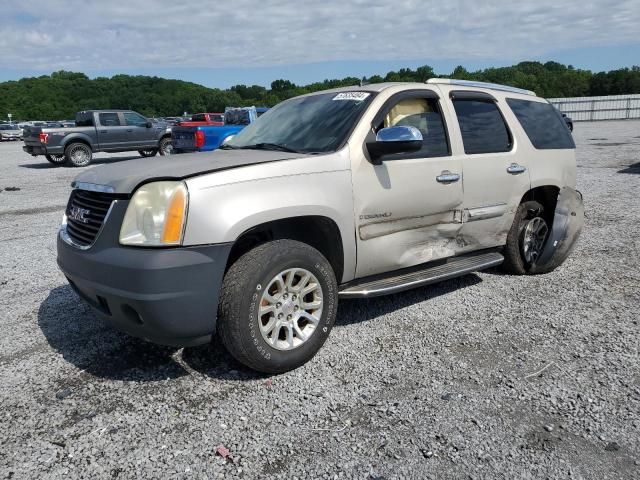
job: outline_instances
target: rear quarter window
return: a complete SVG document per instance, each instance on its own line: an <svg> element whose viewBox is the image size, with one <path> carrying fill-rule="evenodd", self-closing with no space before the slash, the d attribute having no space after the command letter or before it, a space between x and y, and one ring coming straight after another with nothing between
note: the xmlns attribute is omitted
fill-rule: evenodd
<svg viewBox="0 0 640 480"><path fill-rule="evenodd" d="M542 102L537 102L518 99L507 99L507 103L515 115L533 145L537 149L575 149L575 144L571 134L559 112L550 104Z"/></svg>

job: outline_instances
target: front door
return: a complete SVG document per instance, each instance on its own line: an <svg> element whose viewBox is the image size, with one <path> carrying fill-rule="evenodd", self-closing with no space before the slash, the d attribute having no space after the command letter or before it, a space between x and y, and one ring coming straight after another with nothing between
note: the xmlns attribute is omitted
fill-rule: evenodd
<svg viewBox="0 0 640 480"><path fill-rule="evenodd" d="M152 148L157 148L158 141L156 129L153 127L147 127L149 120L135 112L123 112L123 118L124 122L127 127L128 147L133 149Z"/></svg>
<svg viewBox="0 0 640 480"><path fill-rule="evenodd" d="M401 93L391 97L383 106L373 121L370 139L381 128L399 125L413 126L419 129L423 136L423 146L420 151L408 154L397 154L384 156L377 166L364 157L353 159L353 174L354 200L356 220L357 262L356 277L362 277L412 266L454 255L457 250L456 236L462 226L455 218L455 211L460 209L463 202L462 175L462 158L452 156L447 130L437 95L430 90L421 89Z"/></svg>

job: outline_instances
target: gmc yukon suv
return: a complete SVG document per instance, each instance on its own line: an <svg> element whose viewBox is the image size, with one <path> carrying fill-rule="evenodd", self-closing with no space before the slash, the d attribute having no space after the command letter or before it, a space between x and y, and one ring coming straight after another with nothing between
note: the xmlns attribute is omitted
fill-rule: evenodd
<svg viewBox="0 0 640 480"><path fill-rule="evenodd" d="M137 151L144 157L154 156L159 152L162 156L171 152L171 131L165 123L154 123L136 112L124 110L96 110L77 112L74 127L25 127L24 132L24 151L34 156L43 155L51 163L57 165L66 163L71 166L80 167L90 165L94 152L114 152Z"/></svg>
<svg viewBox="0 0 640 480"><path fill-rule="evenodd" d="M512 274L539 274L552 271L567 258L583 226L582 196L576 191L575 143L561 116L549 103L530 92L497 85L438 79L422 84L387 83L319 92L283 101L214 153L184 155L184 161L137 161L104 166L81 174L75 181L57 243L59 265L76 292L111 324L129 333L159 343L184 346L208 343L215 332L235 359L256 370L273 373L291 370L310 360L326 340L334 324L339 298L364 298L398 292L497 266Z"/></svg>

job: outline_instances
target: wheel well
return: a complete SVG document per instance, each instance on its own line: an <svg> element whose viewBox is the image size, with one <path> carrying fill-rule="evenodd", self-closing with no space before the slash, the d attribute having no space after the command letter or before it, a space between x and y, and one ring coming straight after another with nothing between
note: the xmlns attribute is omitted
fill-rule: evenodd
<svg viewBox="0 0 640 480"><path fill-rule="evenodd" d="M93 148L90 143L86 140L81 138L73 138L64 143L64 149L66 152L67 147L72 144L75 143L81 143L89 147L92 152L93 152Z"/></svg>
<svg viewBox="0 0 640 480"><path fill-rule="evenodd" d="M273 240L284 239L296 240L307 244L315 248L325 256L333 268L336 278L339 284L343 274L344 256L341 235L335 222L327 217L317 216L304 216L283 219L265 223L254 227L244 232L234 243L227 262L226 270L242 255L260 244Z"/></svg>
<svg viewBox="0 0 640 480"><path fill-rule="evenodd" d="M522 198L521 203L528 201L536 201L543 205L544 211L543 217L548 225L552 225L554 217L558 196L560 189L556 186L549 185L545 186L539 186L528 191Z"/></svg>

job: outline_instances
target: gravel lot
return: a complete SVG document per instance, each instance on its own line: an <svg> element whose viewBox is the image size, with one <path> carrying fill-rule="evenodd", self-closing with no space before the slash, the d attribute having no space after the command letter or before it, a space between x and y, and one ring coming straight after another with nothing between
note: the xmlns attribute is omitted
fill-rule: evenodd
<svg viewBox="0 0 640 480"><path fill-rule="evenodd" d="M0 478L372 478L582 478L605 479L640 478L640 393L639 344L640 272L640 122L576 123L579 162L578 183L585 196L587 215L585 230L574 255L556 272L539 277L510 277L491 271L385 298L341 303L336 329L315 360L296 371L269 379L242 368L216 345L182 350L148 344L115 331L101 323L68 287L55 262L55 236L76 169L50 167L45 161L24 155L19 143L0 143L0 372ZM113 162L132 157L102 155L98 161ZM228 459L215 452L220 444L230 451Z"/></svg>

